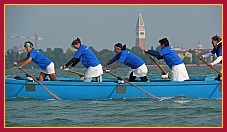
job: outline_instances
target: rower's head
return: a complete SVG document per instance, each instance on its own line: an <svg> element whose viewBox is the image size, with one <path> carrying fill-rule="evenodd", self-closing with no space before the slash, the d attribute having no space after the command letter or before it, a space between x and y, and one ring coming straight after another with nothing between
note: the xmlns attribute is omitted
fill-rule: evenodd
<svg viewBox="0 0 227 132"><path fill-rule="evenodd" d="M73 48L78 49L79 49L81 44L81 40L78 38L74 40L73 41L71 45Z"/></svg>
<svg viewBox="0 0 227 132"><path fill-rule="evenodd" d="M114 50L117 54L120 54L122 50L126 50L126 44L124 45L120 44L122 43L117 43L116 45L115 43Z"/></svg>
<svg viewBox="0 0 227 132"><path fill-rule="evenodd" d="M165 47L169 46L169 42L167 38L164 38L160 40L159 41L161 49Z"/></svg>
<svg viewBox="0 0 227 132"><path fill-rule="evenodd" d="M27 42L24 42L24 46L27 51L28 52L30 52L33 48L34 50L33 46L33 43L29 41L25 41Z"/></svg>
<svg viewBox="0 0 227 132"><path fill-rule="evenodd" d="M214 47L218 45L217 44L221 41L222 41L221 37L220 37L216 35L212 37L212 43Z"/></svg>

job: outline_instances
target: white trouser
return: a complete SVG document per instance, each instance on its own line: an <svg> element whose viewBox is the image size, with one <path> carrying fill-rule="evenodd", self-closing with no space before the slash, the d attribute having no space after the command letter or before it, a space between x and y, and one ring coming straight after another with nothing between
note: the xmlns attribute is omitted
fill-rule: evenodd
<svg viewBox="0 0 227 132"><path fill-rule="evenodd" d="M103 75L102 65L100 64L94 67L90 67L88 68L86 74L85 72L85 77L83 81L86 82L91 82L92 78L95 77L96 79L96 81L101 82L102 82L102 73Z"/></svg>
<svg viewBox="0 0 227 132"><path fill-rule="evenodd" d="M186 68L184 64L180 64L178 65L172 66L172 69L171 74L172 72L171 80L174 81L184 81L189 79L189 78Z"/></svg>
<svg viewBox="0 0 227 132"><path fill-rule="evenodd" d="M52 61L45 69L40 72L42 72L46 74L50 74L55 73L54 64Z"/></svg>
<svg viewBox="0 0 227 132"><path fill-rule="evenodd" d="M136 69L131 69L129 70L127 75L129 79L129 75L130 77L131 72L133 72L133 76L139 77L143 77L146 76L146 75L148 71L147 66L144 64L142 65Z"/></svg>

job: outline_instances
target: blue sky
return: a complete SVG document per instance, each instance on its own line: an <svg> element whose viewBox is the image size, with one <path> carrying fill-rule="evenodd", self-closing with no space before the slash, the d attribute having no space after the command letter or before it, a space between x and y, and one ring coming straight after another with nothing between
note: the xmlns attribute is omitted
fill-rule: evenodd
<svg viewBox="0 0 227 132"><path fill-rule="evenodd" d="M45 50L48 48L62 48L65 50L70 47L72 40L78 37L82 40L82 43L88 46L92 46L97 50L108 49L113 50L114 43L121 42L126 44L128 48L135 46L135 31L139 10L141 10L143 19L145 24L146 36L146 46L148 50L152 46L156 47L160 38L167 37L172 45L185 49L190 48L194 48L199 42L203 44L204 47L212 47L211 42L211 37L217 34L218 35L222 36L222 5L142 5L89 5L57 5L7 5L5 9L6 49L11 48L14 46L18 46L22 43L27 40L34 42L34 39L24 39L10 38L7 36L34 36L35 31L43 40L38 40L38 48Z"/></svg>

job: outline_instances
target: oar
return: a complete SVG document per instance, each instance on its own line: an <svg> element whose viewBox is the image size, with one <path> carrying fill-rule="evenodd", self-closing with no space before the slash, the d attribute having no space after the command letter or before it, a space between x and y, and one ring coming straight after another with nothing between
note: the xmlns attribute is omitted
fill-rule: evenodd
<svg viewBox="0 0 227 132"><path fill-rule="evenodd" d="M124 81L125 82L126 82L131 85L140 90L151 97L152 98L157 100L161 100L161 99L149 93L143 89L130 82L125 79L120 77L113 73L109 71L104 70L105 72L119 79Z"/></svg>
<svg viewBox="0 0 227 132"><path fill-rule="evenodd" d="M154 59L151 55L145 52L155 64L159 67L162 72L162 73L166 75L167 73ZM168 78L171 79L171 78L168 74Z"/></svg>
<svg viewBox="0 0 227 132"><path fill-rule="evenodd" d="M199 58L201 60L213 69L218 73L221 75L222 73L217 69L211 65L208 65L208 62L206 61L205 60L203 57L197 56L197 58Z"/></svg>
<svg viewBox="0 0 227 132"><path fill-rule="evenodd" d="M80 80L84 80L84 78L85 74L75 71L62 69L63 70L67 72L72 72L70 73L78 74L80 76Z"/></svg>
<svg viewBox="0 0 227 132"><path fill-rule="evenodd" d="M84 77L85 75L85 74L75 71L69 70L69 72L71 72L75 74L77 74L81 77Z"/></svg>
<svg viewBox="0 0 227 132"><path fill-rule="evenodd" d="M30 77L34 80L41 86L50 94L56 99L59 100L61 100L58 96L53 93L39 81L33 76L25 70L22 68L17 68L21 70Z"/></svg>

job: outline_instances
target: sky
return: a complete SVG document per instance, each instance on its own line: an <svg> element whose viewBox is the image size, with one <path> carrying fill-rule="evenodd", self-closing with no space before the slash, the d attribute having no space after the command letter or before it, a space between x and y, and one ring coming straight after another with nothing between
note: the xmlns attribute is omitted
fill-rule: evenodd
<svg viewBox="0 0 227 132"><path fill-rule="evenodd" d="M5 10L5 31L6 49L12 48L14 46L20 46L20 44L28 40L34 43L34 39L30 38L25 39L23 38L12 38L8 36L28 36L33 37L35 33L44 39L38 41L38 49L43 49L45 52L47 48L62 48L65 50L71 47L71 42L78 37L82 42L85 45L94 47L98 51L105 49L113 50L113 46L117 43L120 42L127 45L127 48L131 48L135 46L136 34L135 30L139 12L139 9L141 11L145 26L146 38L146 48L150 50L151 46L156 47L159 45L158 41L162 38L167 37L172 46L177 46L183 49L195 48L198 43L200 43L206 48L211 48L211 37L217 34L217 35L222 36L222 5L101 5L32 5L6 5Z"/></svg>

